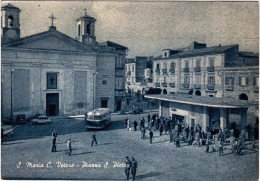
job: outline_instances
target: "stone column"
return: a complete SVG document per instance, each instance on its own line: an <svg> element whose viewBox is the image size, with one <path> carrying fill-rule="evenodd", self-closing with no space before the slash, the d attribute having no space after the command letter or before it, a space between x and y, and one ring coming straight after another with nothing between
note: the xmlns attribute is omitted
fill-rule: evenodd
<svg viewBox="0 0 260 181"><path fill-rule="evenodd" d="M159 116L163 115L162 114L162 101L158 101L159 103Z"/></svg>
<svg viewBox="0 0 260 181"><path fill-rule="evenodd" d="M241 126L241 130L245 129L247 124L247 112L248 108L241 108L240 110L241 120L240 118L241 123L240 121Z"/></svg>
<svg viewBox="0 0 260 181"><path fill-rule="evenodd" d="M209 108L207 107L203 107L203 122L202 129L205 130L206 130L207 127L209 127Z"/></svg>
<svg viewBox="0 0 260 181"><path fill-rule="evenodd" d="M220 111L220 127L222 130L226 129L227 125L228 117L227 119L228 113L227 112L227 108L221 108Z"/></svg>

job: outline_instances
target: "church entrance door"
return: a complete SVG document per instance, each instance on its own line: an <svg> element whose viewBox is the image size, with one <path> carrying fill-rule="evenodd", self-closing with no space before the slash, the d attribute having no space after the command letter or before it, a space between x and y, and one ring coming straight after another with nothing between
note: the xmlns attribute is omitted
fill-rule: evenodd
<svg viewBox="0 0 260 181"><path fill-rule="evenodd" d="M59 115L59 93L47 93L46 96L46 115L49 116L55 116Z"/></svg>

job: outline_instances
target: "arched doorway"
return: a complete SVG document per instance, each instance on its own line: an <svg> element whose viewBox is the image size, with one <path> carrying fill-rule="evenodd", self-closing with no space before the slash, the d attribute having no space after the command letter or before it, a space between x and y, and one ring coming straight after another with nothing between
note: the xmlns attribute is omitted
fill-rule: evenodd
<svg viewBox="0 0 260 181"><path fill-rule="evenodd" d="M195 93L196 96L201 96L201 93L198 89Z"/></svg>
<svg viewBox="0 0 260 181"><path fill-rule="evenodd" d="M167 94L167 90L165 88L163 91L163 94Z"/></svg>
<svg viewBox="0 0 260 181"><path fill-rule="evenodd" d="M248 100L248 96L245 94L243 93L239 95L239 99L242 100Z"/></svg>

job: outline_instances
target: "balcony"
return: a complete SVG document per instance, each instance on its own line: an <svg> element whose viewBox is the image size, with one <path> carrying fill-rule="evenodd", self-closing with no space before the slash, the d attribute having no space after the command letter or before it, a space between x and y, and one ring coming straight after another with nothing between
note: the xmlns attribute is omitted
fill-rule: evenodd
<svg viewBox="0 0 260 181"><path fill-rule="evenodd" d="M214 72L214 67L207 67L207 71L210 72Z"/></svg>
<svg viewBox="0 0 260 181"><path fill-rule="evenodd" d="M167 87L167 83L161 83L162 87Z"/></svg>
<svg viewBox="0 0 260 181"><path fill-rule="evenodd" d="M173 68L169 69L169 71L171 74L175 74L175 69L171 69Z"/></svg>
<svg viewBox="0 0 260 181"><path fill-rule="evenodd" d="M234 90L234 86L232 85L225 85L225 90L228 91L233 91Z"/></svg>
<svg viewBox="0 0 260 181"><path fill-rule="evenodd" d="M194 88L197 89L201 89L201 85L199 84L194 84Z"/></svg>
<svg viewBox="0 0 260 181"><path fill-rule="evenodd" d="M175 83L169 83L169 85L171 88L175 88Z"/></svg>
<svg viewBox="0 0 260 181"><path fill-rule="evenodd" d="M163 75L167 74L167 69L162 69Z"/></svg>
<svg viewBox="0 0 260 181"><path fill-rule="evenodd" d="M207 89L210 90L214 90L215 86L216 85L207 85Z"/></svg>
<svg viewBox="0 0 260 181"><path fill-rule="evenodd" d="M156 82L155 85L155 87L160 87L160 83L158 82Z"/></svg>
<svg viewBox="0 0 260 181"><path fill-rule="evenodd" d="M194 71L197 72L201 72L201 67L194 67Z"/></svg>
<svg viewBox="0 0 260 181"><path fill-rule="evenodd" d="M189 67L188 69L187 67L183 69L183 72L188 73L189 73Z"/></svg>
<svg viewBox="0 0 260 181"><path fill-rule="evenodd" d="M187 88L189 88L189 84L182 84L182 87Z"/></svg>
<svg viewBox="0 0 260 181"><path fill-rule="evenodd" d="M158 74L160 74L160 69L155 69L155 73Z"/></svg>

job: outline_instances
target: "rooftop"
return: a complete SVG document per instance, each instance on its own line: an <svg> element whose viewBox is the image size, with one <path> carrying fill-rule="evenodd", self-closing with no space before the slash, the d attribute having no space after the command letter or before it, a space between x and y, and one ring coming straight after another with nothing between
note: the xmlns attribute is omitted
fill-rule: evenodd
<svg viewBox="0 0 260 181"><path fill-rule="evenodd" d="M159 94L157 95L145 95L145 98L147 98L165 101L178 103L189 104L193 105L209 107L224 108L247 108L249 104L248 101L242 100L237 100L230 98L226 98L208 97L202 96L182 95L173 95L167 94L163 95Z"/></svg>

